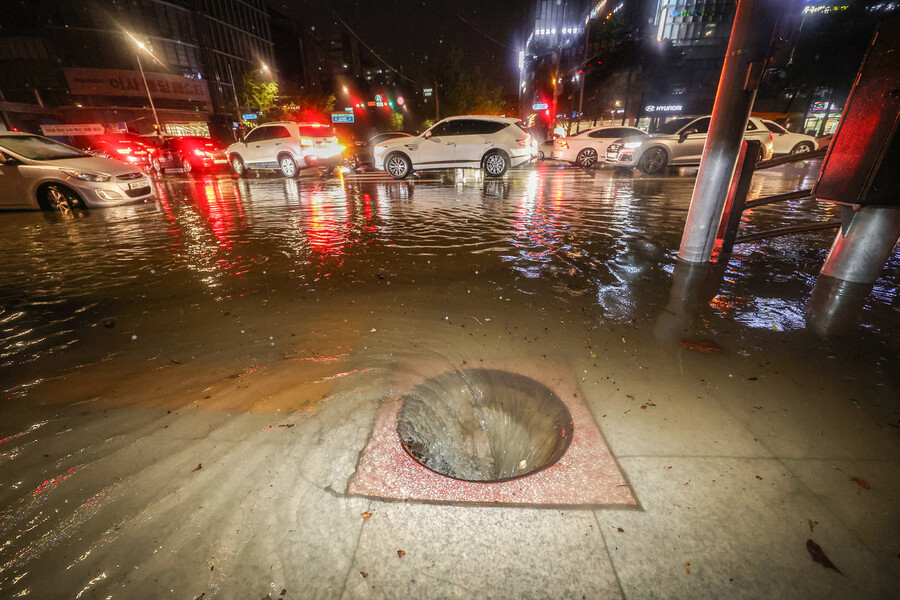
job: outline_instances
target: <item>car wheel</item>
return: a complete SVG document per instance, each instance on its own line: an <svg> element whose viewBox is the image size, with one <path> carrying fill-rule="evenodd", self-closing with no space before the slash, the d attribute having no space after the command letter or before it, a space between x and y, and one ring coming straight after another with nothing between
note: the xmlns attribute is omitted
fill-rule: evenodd
<svg viewBox="0 0 900 600"><path fill-rule="evenodd" d="M233 172L238 178L248 177L250 173L250 169L248 169L242 159L239 155L233 155L230 160L230 165Z"/></svg>
<svg viewBox="0 0 900 600"><path fill-rule="evenodd" d="M545 155L543 151L541 150L539 150L537 159L539 160L543 160L545 159Z"/></svg>
<svg viewBox="0 0 900 600"><path fill-rule="evenodd" d="M331 174L335 171L335 167L333 166L323 166L318 168L321 175L326 176Z"/></svg>
<svg viewBox="0 0 900 600"><path fill-rule="evenodd" d="M401 153L391 153L385 160L385 169L391 177L398 180L406 178L412 171L412 166L408 157Z"/></svg>
<svg viewBox="0 0 900 600"><path fill-rule="evenodd" d="M284 177L291 178L297 177L299 170L296 162L293 157L287 154L282 154L278 159L279 168L281 173Z"/></svg>
<svg viewBox="0 0 900 600"><path fill-rule="evenodd" d="M500 177L508 170L510 162L508 157L505 153L497 151L492 151L485 156L483 160L483 167L486 174L490 177Z"/></svg>
<svg viewBox="0 0 900 600"><path fill-rule="evenodd" d="M354 156L347 158L345 162L348 168L355 172L359 170L361 166L358 156Z"/></svg>
<svg viewBox="0 0 900 600"><path fill-rule="evenodd" d="M813 145L809 142L801 142L794 146L794 147L791 151L791 155L798 154L808 153L813 151Z"/></svg>
<svg viewBox="0 0 900 600"><path fill-rule="evenodd" d="M593 148L588 147L581 150L577 156L576 159L578 165L583 168L588 168L592 166L597 162L598 156L596 150Z"/></svg>
<svg viewBox="0 0 900 600"><path fill-rule="evenodd" d="M73 210L83 206L79 198L73 193L63 186L52 184L44 188L39 203L44 209L68 215L72 214Z"/></svg>
<svg viewBox="0 0 900 600"><path fill-rule="evenodd" d="M187 159L183 157L182 157L181 161L182 169L185 174L188 174L192 172L193 168L193 166L191 162Z"/></svg>
<svg viewBox="0 0 900 600"><path fill-rule="evenodd" d="M644 152L639 161L638 168L644 173L650 175L658 174L666 168L667 160L667 155L665 150L659 147L653 147Z"/></svg>

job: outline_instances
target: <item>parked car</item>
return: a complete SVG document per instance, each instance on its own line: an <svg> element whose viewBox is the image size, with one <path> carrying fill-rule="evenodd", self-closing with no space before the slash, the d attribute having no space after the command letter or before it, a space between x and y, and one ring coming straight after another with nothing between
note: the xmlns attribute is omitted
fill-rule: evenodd
<svg viewBox="0 0 900 600"><path fill-rule="evenodd" d="M207 170L226 167L229 163L224 146L208 138L195 136L186 136L184 137L167 137L160 146L152 150L150 157L150 166L158 174L162 174L165 170L174 168L183 170L184 174L197 170Z"/></svg>
<svg viewBox="0 0 900 600"><path fill-rule="evenodd" d="M118 161L95 156L39 135L0 131L0 207L7 209L42 209L69 212L74 208L113 206L147 199L153 196L149 178L134 166Z"/></svg>
<svg viewBox="0 0 900 600"><path fill-rule="evenodd" d="M808 135L790 132L780 125L770 120L762 119L762 121L769 130L774 136L773 142L775 155L786 154L798 154L812 152L818 148L818 144L816 138Z"/></svg>
<svg viewBox="0 0 900 600"><path fill-rule="evenodd" d="M607 148L606 163L621 167L636 167L646 174L657 174L670 167L699 165L708 135L711 116L677 118L662 125L657 133L649 136L638 144L637 141L616 141ZM763 159L771 158L773 151L773 142L774 136L760 119L750 116L745 129L744 139L749 140L755 139L763 144Z"/></svg>
<svg viewBox="0 0 900 600"><path fill-rule="evenodd" d="M549 138L538 144L537 160L543 160L551 158L554 145L554 138Z"/></svg>
<svg viewBox="0 0 900 600"><path fill-rule="evenodd" d="M482 168L489 177L500 177L510 168L529 162L537 157L537 145L517 118L466 115L445 118L418 136L389 140L375 144L374 155L376 168L387 171L394 179L404 179L416 170L425 170L455 168Z"/></svg>
<svg viewBox="0 0 900 600"><path fill-rule="evenodd" d="M111 134L91 139L88 151L94 155L145 167L149 165L149 160L153 147L149 142L131 134Z"/></svg>
<svg viewBox="0 0 900 600"><path fill-rule="evenodd" d="M364 141L357 141L353 147L349 149L346 158L347 165L354 171L366 168L370 168L374 167L374 148L378 143L392 139L407 137L413 137L412 134L401 132L386 132L374 136Z"/></svg>
<svg viewBox="0 0 900 600"><path fill-rule="evenodd" d="M553 159L569 162L577 166L588 168L604 158L609 145L619 139L625 139L629 141L642 140L648 137L647 133L637 128L621 126L622 127L603 127L591 129L569 136L558 138L554 141L552 155Z"/></svg>
<svg viewBox="0 0 900 600"><path fill-rule="evenodd" d="M226 153L233 172L239 177L247 176L252 169L270 169L279 170L284 177L296 177L302 169L318 167L323 173L329 173L343 161L341 156L344 146L340 145L331 127L327 125L316 123L272 122L256 127L241 140L228 146Z"/></svg>

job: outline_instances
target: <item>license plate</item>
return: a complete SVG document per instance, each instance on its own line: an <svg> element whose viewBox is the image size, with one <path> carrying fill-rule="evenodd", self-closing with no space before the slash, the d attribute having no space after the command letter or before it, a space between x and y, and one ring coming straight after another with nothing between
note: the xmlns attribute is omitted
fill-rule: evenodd
<svg viewBox="0 0 900 600"><path fill-rule="evenodd" d="M146 187L146 182L142 181L137 181L133 182L130 182L127 187L131 190L140 189L138 188Z"/></svg>

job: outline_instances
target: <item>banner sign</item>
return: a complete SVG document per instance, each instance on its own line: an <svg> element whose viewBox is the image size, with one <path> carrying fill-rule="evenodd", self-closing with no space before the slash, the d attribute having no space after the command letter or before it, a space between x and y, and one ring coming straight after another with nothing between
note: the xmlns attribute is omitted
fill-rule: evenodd
<svg viewBox="0 0 900 600"><path fill-rule="evenodd" d="M242 117L245 120L254 120L258 118L258 115L255 113L246 113L248 114L243 114Z"/></svg>
<svg viewBox="0 0 900 600"><path fill-rule="evenodd" d="M331 117L332 123L354 123L354 116L353 112L347 113L334 112L336 113L331 113Z"/></svg>
<svg viewBox="0 0 900 600"><path fill-rule="evenodd" d="M49 136L88 136L103 135L106 131L102 124L70 124L68 125L41 125L41 129L44 135Z"/></svg>
<svg viewBox="0 0 900 600"><path fill-rule="evenodd" d="M109 69L63 68L72 95L109 96L146 97L148 88L153 99L162 99L210 102L210 98L207 83L202 80L164 73L146 72L146 89L139 71Z"/></svg>

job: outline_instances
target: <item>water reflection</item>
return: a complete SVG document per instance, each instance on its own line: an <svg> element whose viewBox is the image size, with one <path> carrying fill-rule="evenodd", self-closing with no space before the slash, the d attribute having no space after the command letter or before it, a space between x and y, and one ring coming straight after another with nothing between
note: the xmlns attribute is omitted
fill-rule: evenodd
<svg viewBox="0 0 900 600"><path fill-rule="evenodd" d="M405 298L414 307L420 295L416 280L469 284L474 272L491 274L490 285L469 287L471 293L494 297L502 290L530 295L544 304L590 306L594 318L606 323L624 323L644 318L656 320L662 308L682 297L679 268L672 268L694 180L685 177L641 178L628 173L542 168L515 170L502 179L489 179L468 170L397 182L380 175L290 179L271 177L237 180L227 176L200 175L156 180L157 202L100 211L81 211L71 218L43 213L4 215L0 250L18 259L6 262L0 278L0 322L5 337L1 357L7 364L60 351L85 338L84 330L107 316L104 312L138 310L145 298L155 298L159 309L203 302L202 298L316 290L320 279L351 286L385 273L406 274ZM716 290L703 301L710 318L762 330L783 331L807 327L808 302L832 233L815 232L737 246ZM832 205L803 200L748 211L744 218L747 231L836 216ZM862 305L861 325L877 331L893 317L897 281L895 252L884 278ZM754 181L751 196L811 185L815 169L791 168L781 173L765 171ZM131 299L132 307L122 307L122 298Z"/></svg>

